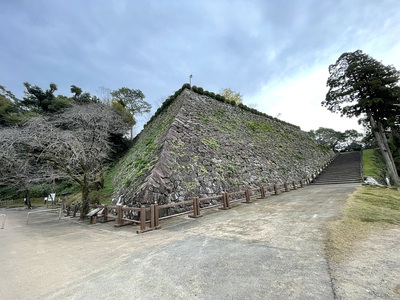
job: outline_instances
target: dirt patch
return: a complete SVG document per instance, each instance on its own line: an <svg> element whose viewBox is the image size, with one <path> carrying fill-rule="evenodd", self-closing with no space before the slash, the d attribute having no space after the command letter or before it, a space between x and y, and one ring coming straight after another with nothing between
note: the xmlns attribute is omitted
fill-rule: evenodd
<svg viewBox="0 0 400 300"><path fill-rule="evenodd" d="M360 240L353 245L351 252L339 260L331 261L330 265L334 286L335 294L338 299L400 299L400 234L400 228L398 227L376 229L369 232L368 236Z"/></svg>
<svg viewBox="0 0 400 300"><path fill-rule="evenodd" d="M397 190L375 188L371 187L359 187L348 199L342 207L342 214L340 219L326 223L327 233L327 241L326 250L331 271L335 294L338 299L400 299L399 287L400 281L400 225L400 198Z"/></svg>

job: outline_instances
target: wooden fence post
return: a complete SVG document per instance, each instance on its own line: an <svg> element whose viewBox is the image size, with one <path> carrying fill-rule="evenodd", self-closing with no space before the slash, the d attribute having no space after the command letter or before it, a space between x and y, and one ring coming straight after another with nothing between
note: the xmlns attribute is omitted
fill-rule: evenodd
<svg viewBox="0 0 400 300"><path fill-rule="evenodd" d="M196 218L201 217L200 212L200 206L199 202L200 204L199 198L195 197L194 199L193 197L193 215L189 215L189 217Z"/></svg>
<svg viewBox="0 0 400 300"><path fill-rule="evenodd" d="M106 204L104 207L104 213L103 211L104 217L103 216L104 222L108 222L108 208Z"/></svg>
<svg viewBox="0 0 400 300"><path fill-rule="evenodd" d="M159 208L158 204L155 204L154 207L154 223L155 229L158 229L162 227L159 224Z"/></svg>
<svg viewBox="0 0 400 300"><path fill-rule="evenodd" d="M293 189L296 190L297 188L295 181L292 181Z"/></svg>
<svg viewBox="0 0 400 300"><path fill-rule="evenodd" d="M122 205L117 205L117 225L120 226L123 224L122 218L123 216Z"/></svg>
<svg viewBox="0 0 400 300"><path fill-rule="evenodd" d="M150 209L150 228L153 229L155 228L155 205L153 204L151 204Z"/></svg>
<svg viewBox="0 0 400 300"><path fill-rule="evenodd" d="M262 199L265 198L266 194L265 193L265 189L263 185L261 185L260 188L260 194Z"/></svg>
<svg viewBox="0 0 400 300"><path fill-rule="evenodd" d="M279 195L279 190L277 184L274 184L274 189L275 195Z"/></svg>
<svg viewBox="0 0 400 300"><path fill-rule="evenodd" d="M289 192L289 188L287 182L285 182L284 185L285 192Z"/></svg>
<svg viewBox="0 0 400 300"><path fill-rule="evenodd" d="M143 205L141 205L140 210L140 231L145 231L146 227L146 207Z"/></svg>
<svg viewBox="0 0 400 300"><path fill-rule="evenodd" d="M225 210L230 209L229 204L228 194L229 193L225 192L223 194L222 192L223 207L221 209Z"/></svg>
<svg viewBox="0 0 400 300"><path fill-rule="evenodd" d="M251 198L251 192L249 188L248 187L245 191L245 200L246 198L245 202L241 202L244 203L252 203Z"/></svg>
<svg viewBox="0 0 400 300"><path fill-rule="evenodd" d="M73 213L73 217L76 217L77 210L78 206L75 204L74 203Z"/></svg>

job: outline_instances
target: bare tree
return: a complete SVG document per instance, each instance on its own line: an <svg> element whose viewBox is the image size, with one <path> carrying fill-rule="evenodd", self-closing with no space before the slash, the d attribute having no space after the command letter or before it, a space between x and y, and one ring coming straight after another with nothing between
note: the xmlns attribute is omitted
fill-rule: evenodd
<svg viewBox="0 0 400 300"><path fill-rule="evenodd" d="M10 186L23 193L26 200L26 204L31 208L30 199L30 189L33 185L50 182L52 178L55 174L47 164L39 162L31 156L24 145L19 143L21 137L20 132L17 128L8 128L0 130L0 186ZM56 177L61 178L60 174L56 174Z"/></svg>
<svg viewBox="0 0 400 300"><path fill-rule="evenodd" d="M112 90L103 86L100 86L97 91L96 91L99 96L100 101L107 105L111 105L112 100L112 96L111 94Z"/></svg>
<svg viewBox="0 0 400 300"><path fill-rule="evenodd" d="M81 218L85 217L89 210L89 191L103 186L104 172L104 164L107 160L112 150L110 139L110 134L123 134L128 128L122 117L111 107L96 102L84 105L76 105L62 113L47 117L42 116L30 119L24 127L12 130L17 131L12 142L10 139L0 140L2 144L14 149L16 157L26 163L33 160L38 163L46 164L61 172L79 184L81 188L82 198Z"/></svg>

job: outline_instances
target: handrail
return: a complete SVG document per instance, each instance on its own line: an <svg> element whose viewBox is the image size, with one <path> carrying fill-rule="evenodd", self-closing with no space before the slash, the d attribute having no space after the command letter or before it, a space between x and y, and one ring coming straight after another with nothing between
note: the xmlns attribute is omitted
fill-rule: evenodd
<svg viewBox="0 0 400 300"><path fill-rule="evenodd" d="M57 208L55 209L40 210L38 211L28 212L27 217L27 223L26 223L28 226L30 214L39 213L46 212L55 211L59 209ZM59 208L60 212L59 213L59 221L61 218L62 208Z"/></svg>
<svg viewBox="0 0 400 300"><path fill-rule="evenodd" d="M7 217L6 218L6 214L0 214L0 216L4 216L4 217L3 223L1 229L4 229L5 222Z"/></svg>

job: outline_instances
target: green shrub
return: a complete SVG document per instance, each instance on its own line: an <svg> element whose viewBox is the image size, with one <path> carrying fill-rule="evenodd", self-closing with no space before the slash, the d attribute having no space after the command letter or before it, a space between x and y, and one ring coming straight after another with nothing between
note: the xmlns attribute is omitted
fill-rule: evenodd
<svg viewBox="0 0 400 300"><path fill-rule="evenodd" d="M189 83L186 83L182 85L181 91L183 91L185 89L191 89L191 87Z"/></svg>

